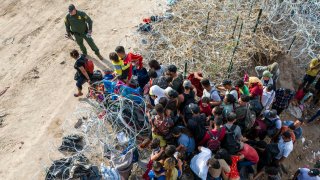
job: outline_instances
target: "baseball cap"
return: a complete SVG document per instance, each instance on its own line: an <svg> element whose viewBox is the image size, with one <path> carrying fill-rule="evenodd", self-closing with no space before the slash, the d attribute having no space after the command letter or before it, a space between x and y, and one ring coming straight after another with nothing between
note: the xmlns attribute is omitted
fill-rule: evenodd
<svg viewBox="0 0 320 180"><path fill-rule="evenodd" d="M184 80L183 83L183 87L187 87L191 88L192 86L191 81L189 80Z"/></svg>
<svg viewBox="0 0 320 180"><path fill-rule="evenodd" d="M317 176L320 175L320 171L317 169L311 169L309 172L309 174L313 176Z"/></svg>
<svg viewBox="0 0 320 180"><path fill-rule="evenodd" d="M71 3L68 7L69 12L73 11L75 8L76 7L72 4Z"/></svg>
<svg viewBox="0 0 320 180"><path fill-rule="evenodd" d="M270 78L274 75L272 74L271 73L271 72L267 70L266 69L263 73L263 77L268 77Z"/></svg>

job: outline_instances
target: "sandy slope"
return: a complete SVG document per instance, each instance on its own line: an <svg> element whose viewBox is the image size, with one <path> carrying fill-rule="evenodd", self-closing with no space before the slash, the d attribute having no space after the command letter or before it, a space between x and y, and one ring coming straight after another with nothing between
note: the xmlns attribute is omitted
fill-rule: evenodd
<svg viewBox="0 0 320 180"><path fill-rule="evenodd" d="M61 0L2 0L0 8L0 55L1 59L0 74L0 91L9 86L8 91L0 97L0 109L4 109L8 114L5 118L4 124L0 129L0 179L39 179L44 165L49 163L48 155L52 145L50 143L61 138L62 132L61 125L66 117L71 114L78 102L73 96L75 89L73 62L69 57L68 53L74 47L78 48L74 42L63 39L65 31L63 22L69 1ZM86 11L94 21L93 30L93 36L96 43L105 57L119 44L132 47L130 33L135 31L132 27L138 24L143 17L147 16L160 9L156 0L122 0L112 1L108 0L88 1L77 1L78 8ZM88 50L89 54L94 55L92 51ZM103 68L101 62L97 65ZM60 64L63 60L66 64Z"/></svg>

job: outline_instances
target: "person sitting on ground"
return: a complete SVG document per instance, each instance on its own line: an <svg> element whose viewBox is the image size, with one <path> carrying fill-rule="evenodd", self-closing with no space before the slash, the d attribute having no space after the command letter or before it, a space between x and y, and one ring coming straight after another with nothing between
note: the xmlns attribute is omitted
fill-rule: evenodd
<svg viewBox="0 0 320 180"><path fill-rule="evenodd" d="M164 65L160 65L158 61L154 60L152 60L148 62L149 68L155 71L156 72L158 77L164 76L166 71L166 67Z"/></svg>
<svg viewBox="0 0 320 180"><path fill-rule="evenodd" d="M276 110L278 115L280 115L283 110L287 109L289 105L293 99L294 95L294 92L289 89L281 88L279 89L277 89L275 93L275 100L273 104L272 109L274 109Z"/></svg>
<svg viewBox="0 0 320 180"><path fill-rule="evenodd" d="M207 141L209 138L208 133L207 135L205 125L206 121L206 117L204 114L200 114L200 109L198 105L192 103L188 105L188 107L192 114L192 118L188 119L187 122L187 128L188 128L195 139L197 145L200 146L204 145Z"/></svg>
<svg viewBox="0 0 320 180"><path fill-rule="evenodd" d="M311 60L309 67L307 70L303 79L303 82L299 85L299 89L300 89L304 87L308 88L313 82L316 78L316 77L318 74L320 70L320 54L318 57Z"/></svg>
<svg viewBox="0 0 320 180"><path fill-rule="evenodd" d="M203 88L204 88L203 92L203 96L201 97L209 97L210 99L210 105L213 106L219 106L222 102L222 101L220 97L219 93L216 89L214 85L210 83L209 79L206 79L204 78L200 81Z"/></svg>
<svg viewBox="0 0 320 180"><path fill-rule="evenodd" d="M171 87L175 90L180 94L182 94L183 90L183 78L182 74L177 72L177 67L174 65L170 65L167 67L166 76L167 76L171 78L172 78L172 80L170 84L168 85Z"/></svg>
<svg viewBox="0 0 320 180"><path fill-rule="evenodd" d="M222 172L229 173L230 173L230 167L226 162L224 159L215 159L214 156L207 161L209 169L208 170L208 175L207 180L222 180Z"/></svg>
<svg viewBox="0 0 320 180"><path fill-rule="evenodd" d="M166 175L166 172L161 163L157 161L154 161L152 164L152 170L150 170L149 174L148 172L149 179L154 180L165 180L166 178L165 173Z"/></svg>
<svg viewBox="0 0 320 180"><path fill-rule="evenodd" d="M273 85L266 85L268 86L264 87L263 94L261 98L261 103L265 110L270 110L272 103L274 102L275 92L273 89Z"/></svg>
<svg viewBox="0 0 320 180"><path fill-rule="evenodd" d="M271 71L265 70L263 73L261 80L263 86L265 87L269 85L271 85L273 88L274 83L273 82L272 76L274 76L269 72Z"/></svg>
<svg viewBox="0 0 320 180"><path fill-rule="evenodd" d="M73 50L70 52L70 56L76 60L74 67L77 71L75 75L76 85L78 89L78 93L73 95L76 97L78 97L83 95L82 90L82 85L86 82L88 82L90 85L90 79L92 75L90 72L86 71L85 66L86 62L88 61L85 56L86 55L80 55L78 51L77 50Z"/></svg>
<svg viewBox="0 0 320 180"><path fill-rule="evenodd" d="M171 126L172 128L174 124L171 120L171 119L165 117L164 113L164 109L161 104L157 104L155 107L155 112L156 110L157 115L151 117L150 122L150 123L152 127L152 139L157 138L160 140L160 147L162 147L166 146L166 142L165 137L169 134Z"/></svg>
<svg viewBox="0 0 320 180"><path fill-rule="evenodd" d="M232 86L232 81L228 79L224 80L222 83L222 87L220 86L221 87L217 87L217 89L222 90L226 91L225 92L225 95L229 94L233 95L236 100L237 101L239 97L238 98L238 93L235 87Z"/></svg>
<svg viewBox="0 0 320 180"><path fill-rule="evenodd" d="M178 169L176 169L176 162L174 158L170 157L168 158L164 161L164 167L166 171L165 176L166 176L166 180L177 180L180 176L181 178L182 172L182 166L183 164L181 160L179 158L178 161L178 165L177 163Z"/></svg>
<svg viewBox="0 0 320 180"><path fill-rule="evenodd" d="M230 172L223 171L223 174L222 172L223 179L234 180L240 180L240 176L239 172L237 168L237 164L240 159L240 156L236 155L230 155L227 150L223 149L220 149L216 154L214 157L216 159L224 159L230 167Z"/></svg>
<svg viewBox="0 0 320 180"><path fill-rule="evenodd" d="M125 81L126 82L128 78L129 67L131 66L131 63L127 64L124 64L123 60L122 60L118 57L117 53L113 52L112 51L109 55L109 59L111 60L112 64L113 65L115 70L115 74L118 76L122 76L122 80L123 78Z"/></svg>
<svg viewBox="0 0 320 180"><path fill-rule="evenodd" d="M228 94L224 97L222 105L223 109L223 116L226 120L228 114L231 112L234 112L236 108L236 100L232 94Z"/></svg>
<svg viewBox="0 0 320 180"><path fill-rule="evenodd" d="M177 146L176 150L179 152L185 152L187 156L189 156L194 152L195 148L195 141L193 137L192 137L190 133L188 133L186 129L182 133L183 127L174 127L172 131L173 137L177 139L178 148Z"/></svg>
<svg viewBox="0 0 320 180"><path fill-rule="evenodd" d="M249 89L242 79L238 79L240 80L235 81L235 87L238 92L239 95L247 95L249 96L250 94Z"/></svg>
<svg viewBox="0 0 320 180"><path fill-rule="evenodd" d="M139 71L139 70L143 69L143 57L141 55L132 53L130 51L127 55L123 46L117 46L115 50L115 51L120 59L124 61L122 62L125 64L130 64L129 70L128 73L128 80L130 80L132 75L134 75L133 72L133 67L136 66L135 69Z"/></svg>
<svg viewBox="0 0 320 180"><path fill-rule="evenodd" d="M275 162L276 164L280 164L289 156L293 149L293 141L292 143L291 135L289 131L285 132L284 132L280 138L278 145L279 152L277 156L275 158Z"/></svg>

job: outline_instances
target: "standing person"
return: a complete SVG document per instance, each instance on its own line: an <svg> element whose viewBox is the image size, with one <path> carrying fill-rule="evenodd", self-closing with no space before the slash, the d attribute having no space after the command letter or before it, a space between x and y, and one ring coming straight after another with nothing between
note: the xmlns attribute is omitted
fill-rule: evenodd
<svg viewBox="0 0 320 180"><path fill-rule="evenodd" d="M158 76L156 77L159 77L164 76L166 71L166 67L164 65L160 65L160 63L156 60L152 60L148 62L149 68L155 70Z"/></svg>
<svg viewBox="0 0 320 180"><path fill-rule="evenodd" d="M261 79L264 71L269 70L267 71L271 72L273 81L274 83L274 89L276 89L277 80L279 79L280 73L279 64L276 62L275 62L270 65L266 66L256 66L255 69L256 72L258 77Z"/></svg>
<svg viewBox="0 0 320 180"><path fill-rule="evenodd" d="M265 71L264 71L262 76L261 81L264 87L269 86L267 85L272 85L272 87L274 83L273 82L272 76L274 76L270 73L271 72L267 70Z"/></svg>
<svg viewBox="0 0 320 180"><path fill-rule="evenodd" d="M238 94L243 95L250 95L249 89L247 85L245 85L244 81L242 79L238 79L240 80L235 81L235 87L238 92Z"/></svg>
<svg viewBox="0 0 320 180"><path fill-rule="evenodd" d="M225 92L226 90L225 95L229 94L233 95L236 100L237 101L239 97L238 96L238 92L235 87L232 86L232 81L228 79L227 79L223 81L222 84L223 87L217 87L218 89L220 88L221 90L225 90Z"/></svg>
<svg viewBox="0 0 320 180"><path fill-rule="evenodd" d="M183 78L182 74L177 72L177 67L174 65L170 65L167 67L166 76L172 78L172 80L169 86L173 88L175 90L180 94L184 93L183 92Z"/></svg>
<svg viewBox="0 0 320 180"><path fill-rule="evenodd" d="M128 75L130 64L126 64L126 65L124 64L122 58L121 60L115 52L111 52L109 55L109 59L111 60L113 67L114 65L115 73L117 76L121 76L121 80L122 79L126 81L128 77Z"/></svg>
<svg viewBox="0 0 320 180"><path fill-rule="evenodd" d="M306 73L303 79L303 81L301 85L300 83L299 89L305 87L307 88L312 84L320 70L320 56L319 54L318 58L315 58L311 60L309 67L306 71Z"/></svg>
<svg viewBox="0 0 320 180"><path fill-rule="evenodd" d="M274 100L275 95L275 91L273 89L273 85L270 84L268 85L264 88L263 93L261 100L261 103L265 111L266 110L270 110L270 108Z"/></svg>
<svg viewBox="0 0 320 180"><path fill-rule="evenodd" d="M92 34L92 25L93 23L90 17L84 12L77 10L73 4L70 4L68 8L69 12L66 16L65 19L65 25L67 34L66 34L70 39L72 34L73 36L74 34L75 39L81 50L84 55L87 55L87 50L83 43L83 38L87 42L90 47L95 53L100 60L104 60L100 53L98 48L95 44L91 36Z"/></svg>
<svg viewBox="0 0 320 180"><path fill-rule="evenodd" d="M173 137L177 139L178 148L177 146L176 150L179 152L186 152L186 154L188 157L194 152L195 148L195 141L193 137L188 133L182 132L182 127L174 127L172 131L172 133Z"/></svg>
<svg viewBox="0 0 320 180"><path fill-rule="evenodd" d="M279 88L281 89L276 90L275 101L273 104L272 109L273 109L277 110L277 114L280 115L283 110L287 109L290 103L294 96L294 92L289 89Z"/></svg>
<svg viewBox="0 0 320 180"><path fill-rule="evenodd" d="M219 106L222 102L221 98L220 97L219 92L218 92L213 84L214 83L210 83L209 79L202 78L200 82L203 88L204 88L203 92L203 96L201 97L209 97L210 99L210 105L213 106Z"/></svg>
<svg viewBox="0 0 320 180"><path fill-rule="evenodd" d="M76 60L74 67L77 71L76 75L75 76L75 80L77 81L76 85L78 89L78 93L73 95L76 97L78 97L83 95L82 90L82 85L86 82L88 82L90 85L90 78L92 75L93 74L89 72L85 69L85 65L88 60L89 59L86 59L84 55L80 55L78 51L77 50L73 50L70 52L70 56Z"/></svg>
<svg viewBox="0 0 320 180"><path fill-rule="evenodd" d="M136 64L136 69L139 70L143 68L143 57L141 55L132 53L130 51L127 55L123 46L117 46L115 50L115 51L119 57L120 58L123 60L124 64L128 64L132 63L129 68L130 68L128 74L128 79L130 80L133 73L134 68L133 64Z"/></svg>

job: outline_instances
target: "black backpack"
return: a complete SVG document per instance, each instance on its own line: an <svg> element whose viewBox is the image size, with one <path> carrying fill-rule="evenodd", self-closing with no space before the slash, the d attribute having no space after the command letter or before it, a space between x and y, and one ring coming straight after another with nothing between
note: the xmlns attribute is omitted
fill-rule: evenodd
<svg viewBox="0 0 320 180"><path fill-rule="evenodd" d="M226 133L222 143L222 147L226 149L229 153L233 155L237 153L238 151L239 153L240 147L240 142L237 140L236 139L234 132L235 128L237 127L236 125L232 125L230 129L225 126L226 130Z"/></svg>

